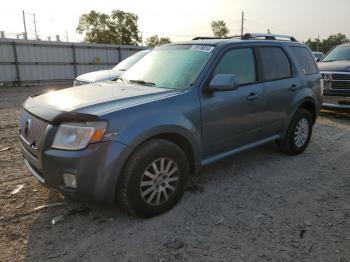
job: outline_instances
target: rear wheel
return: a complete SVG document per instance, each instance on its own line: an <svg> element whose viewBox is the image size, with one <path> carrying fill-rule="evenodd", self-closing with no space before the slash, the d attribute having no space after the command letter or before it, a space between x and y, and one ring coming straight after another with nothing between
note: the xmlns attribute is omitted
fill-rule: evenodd
<svg viewBox="0 0 350 262"><path fill-rule="evenodd" d="M117 188L117 195L119 203L129 212L134 215L142 217L151 217L164 212L173 207L180 199L183 194L187 182L187 178L190 171L188 161L182 150L176 145L168 141L159 139L155 139L146 142L139 147L135 151L127 162L119 180Z"/></svg>
<svg viewBox="0 0 350 262"><path fill-rule="evenodd" d="M286 137L282 140L278 140L278 144L282 152L289 155L295 155L300 154L305 151L309 143L311 137L312 131L313 126L312 115L308 110L301 108L296 112L291 121L287 130Z"/></svg>

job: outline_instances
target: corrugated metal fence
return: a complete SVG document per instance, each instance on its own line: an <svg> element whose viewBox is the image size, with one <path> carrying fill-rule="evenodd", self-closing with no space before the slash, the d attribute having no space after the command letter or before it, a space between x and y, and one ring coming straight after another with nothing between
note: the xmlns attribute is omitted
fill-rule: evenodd
<svg viewBox="0 0 350 262"><path fill-rule="evenodd" d="M6 39L0 39L0 83L5 84L13 84L22 85L35 84L43 82L71 82L78 75L88 72L110 68L129 56L145 48L144 47L132 46L112 45L58 42Z"/></svg>

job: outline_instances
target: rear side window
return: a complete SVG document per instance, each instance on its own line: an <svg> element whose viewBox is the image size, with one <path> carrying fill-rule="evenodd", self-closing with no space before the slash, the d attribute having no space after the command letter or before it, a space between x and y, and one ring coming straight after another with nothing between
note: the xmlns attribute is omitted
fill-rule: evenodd
<svg viewBox="0 0 350 262"><path fill-rule="evenodd" d="M282 48L276 47L261 47L260 52L262 67L263 76L263 80L268 81L289 78L292 76L291 64L289 59L285 53Z"/></svg>
<svg viewBox="0 0 350 262"><path fill-rule="evenodd" d="M314 74L318 73L313 56L310 53L306 48L302 47L291 47L291 50L298 63L301 67L302 72L306 75Z"/></svg>
<svg viewBox="0 0 350 262"><path fill-rule="evenodd" d="M219 62L214 71L214 75L221 74L234 74L237 78L239 84L244 84L253 83L257 81L256 75L256 71L254 55L252 48L243 48L241 49L234 49L229 51L225 53Z"/></svg>

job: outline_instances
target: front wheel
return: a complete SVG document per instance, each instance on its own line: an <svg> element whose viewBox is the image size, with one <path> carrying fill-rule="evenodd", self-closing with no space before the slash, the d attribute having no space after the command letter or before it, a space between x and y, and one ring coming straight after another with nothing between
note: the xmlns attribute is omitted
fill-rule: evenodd
<svg viewBox="0 0 350 262"><path fill-rule="evenodd" d="M138 147L127 162L123 170L117 186L117 195L119 203L129 212L134 215L142 217L151 217L164 212L173 207L180 199L183 194L187 182L187 178L190 172L187 158L183 151L176 145L168 141L159 139L155 139L146 142Z"/></svg>
<svg viewBox="0 0 350 262"><path fill-rule="evenodd" d="M309 143L312 133L313 124L312 119L312 114L308 110L301 108L296 112L291 121L287 130L286 135L284 139L278 141L278 144L282 152L289 155L295 155L300 154L305 151Z"/></svg>

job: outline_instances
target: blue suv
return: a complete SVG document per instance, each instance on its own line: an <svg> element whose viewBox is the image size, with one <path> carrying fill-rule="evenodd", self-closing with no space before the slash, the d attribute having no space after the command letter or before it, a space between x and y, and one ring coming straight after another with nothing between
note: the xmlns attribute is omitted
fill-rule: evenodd
<svg viewBox="0 0 350 262"><path fill-rule="evenodd" d="M313 126L320 110L323 80L311 52L307 46L290 37L276 35L246 34L240 39L215 39L197 38L191 41L160 46L150 52L117 80L75 87L28 98L25 102L20 120L19 140L26 166L38 180L67 194L96 202L113 203L117 200L125 209L136 216L150 217L169 210L177 203L183 194L189 176L196 173L204 166L242 151L275 141L284 153L294 155L302 153L309 143Z"/></svg>

